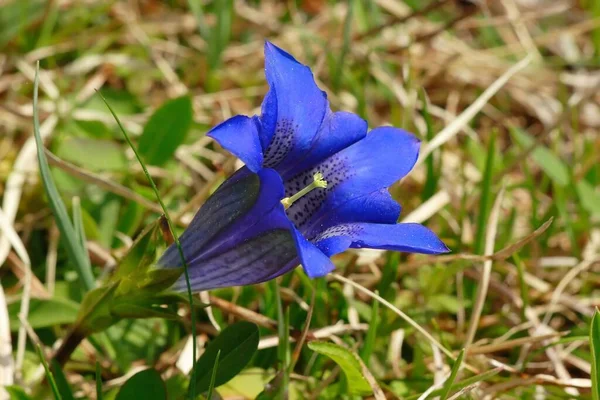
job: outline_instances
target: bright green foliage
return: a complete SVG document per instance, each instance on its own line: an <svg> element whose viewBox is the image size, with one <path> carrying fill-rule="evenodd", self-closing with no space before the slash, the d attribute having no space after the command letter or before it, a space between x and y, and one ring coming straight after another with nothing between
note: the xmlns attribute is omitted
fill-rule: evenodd
<svg viewBox="0 0 600 400"><path fill-rule="evenodd" d="M197 362L195 366L196 372L196 390L198 394L207 391L213 381L215 388L229 381L241 371L250 361L254 355L258 347L259 336L258 327L251 323L242 321L228 327L224 330L211 342ZM219 357L218 367L213 380L213 371L215 368L217 357Z"/></svg>
<svg viewBox="0 0 600 400"><path fill-rule="evenodd" d="M176 149L184 142L192 123L192 105L191 100L188 96L184 96L168 101L156 110L145 125L144 130L139 140L139 152L147 163L153 165L162 165L171 160Z"/></svg>
<svg viewBox="0 0 600 400"><path fill-rule="evenodd" d="M371 386L363 375L362 369L366 368L357 355L348 349L336 344L332 343L318 341L308 342L308 347L312 350L320 354L327 356L340 366L346 376L349 393L359 395L368 395L373 393Z"/></svg>

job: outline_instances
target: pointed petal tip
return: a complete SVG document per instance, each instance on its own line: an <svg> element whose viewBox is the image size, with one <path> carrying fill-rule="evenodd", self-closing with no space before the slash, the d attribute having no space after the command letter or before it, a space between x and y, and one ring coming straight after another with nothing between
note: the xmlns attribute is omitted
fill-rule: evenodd
<svg viewBox="0 0 600 400"><path fill-rule="evenodd" d="M424 228L430 231L431 236L427 247L428 247L432 254L442 254L449 253L452 251L434 232L425 227Z"/></svg>
<svg viewBox="0 0 600 400"><path fill-rule="evenodd" d="M291 54L269 41L265 41L264 48L264 53L266 62L280 56L282 56L296 63L301 64Z"/></svg>

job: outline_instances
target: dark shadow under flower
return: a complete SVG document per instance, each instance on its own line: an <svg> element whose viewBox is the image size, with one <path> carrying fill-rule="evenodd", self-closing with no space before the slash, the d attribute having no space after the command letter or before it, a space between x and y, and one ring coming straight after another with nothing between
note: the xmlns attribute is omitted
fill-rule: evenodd
<svg viewBox="0 0 600 400"><path fill-rule="evenodd" d="M270 89L264 100L260 117L235 116L212 129L208 135L247 164L220 186L197 213L189 227L180 238L189 267L191 283L194 291L264 282L287 272L301 264L309 277L321 277L335 269L329 257L350 248L371 248L430 254L448 252L447 247L427 228L419 224L397 223L401 208L391 197L387 188L407 174L413 168L418 156L419 140L410 133L393 127L380 127L367 132L367 123L355 114L331 111L325 93L318 88L309 68L299 63L289 54L267 42L265 46L265 70ZM178 251L172 245L158 262L160 267L181 267ZM175 289L184 290L185 282L180 279ZM312 182L321 177L327 184L316 185ZM285 198L286 208L280 202Z"/></svg>

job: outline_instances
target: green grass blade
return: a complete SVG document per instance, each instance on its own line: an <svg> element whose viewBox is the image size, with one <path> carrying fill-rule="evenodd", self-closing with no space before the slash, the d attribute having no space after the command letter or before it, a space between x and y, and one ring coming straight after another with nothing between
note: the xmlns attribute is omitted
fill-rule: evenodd
<svg viewBox="0 0 600 400"><path fill-rule="evenodd" d="M33 104L34 135L37 147L37 153L41 178L49 203L51 209L62 237L69 257L75 265L84 288L88 291L95 287L95 279L93 275L86 248L80 244L82 243L78 240L76 232L69 218L67 210L62 200L52 177L44 150L44 145L41 137L38 110L39 65L39 62L36 67L36 71L34 83Z"/></svg>
<svg viewBox="0 0 600 400"><path fill-rule="evenodd" d="M449 394L456 379L464 358L465 354L465 349L462 349L457 358L452 368L450 375L444 385L442 394L440 396L440 400L446 400Z"/></svg>
<svg viewBox="0 0 600 400"><path fill-rule="evenodd" d="M476 383L485 381L500 373L502 369L496 368L471 377L459 382L455 383L451 386L451 391L458 391L463 389ZM429 396L432 398L440 395L444 389L439 389L430 393ZM407 400L414 400L418 399L422 395L416 394L418 395L412 395L405 398Z"/></svg>
<svg viewBox="0 0 600 400"><path fill-rule="evenodd" d="M76 236L82 248L86 249L86 245L87 241L86 237L85 232L82 214L81 207L81 203L79 197L74 197L72 201L72 218ZM91 269L91 264L87 250L84 255L86 259L87 263Z"/></svg>
<svg viewBox="0 0 600 400"><path fill-rule="evenodd" d="M41 349L39 345L36 348L38 356L43 365L45 372L47 378L52 390L54 398L57 400L62 400L62 396L61 396L53 374L50 370Z"/></svg>
<svg viewBox="0 0 600 400"><path fill-rule="evenodd" d="M102 382L100 365L98 361L96 361L95 370L96 388L97 400L101 400L103 399L102 386Z"/></svg>
<svg viewBox="0 0 600 400"><path fill-rule="evenodd" d="M492 205L492 195L491 190L493 182L493 171L495 150L496 132L492 131L488 147L486 163L482 183L480 203L480 210L477 223L477 232L474 249L475 254L483 254L485 240L485 236L487 229L487 223Z"/></svg>
<svg viewBox="0 0 600 400"><path fill-rule="evenodd" d="M516 252L512 257L516 267L519 281L520 291L521 298L523 302L523 306L521 311L523 319L525 317L525 309L529 307L529 296L527 286L525 279L525 266L520 258Z"/></svg>
<svg viewBox="0 0 600 400"><path fill-rule="evenodd" d="M344 61L348 52L350 47L351 37L351 31L352 25L354 4L352 0L348 0L348 9L344 23L343 32L343 42L339 57L336 65L335 72L332 78L332 85L337 92L339 90L344 66Z"/></svg>
<svg viewBox="0 0 600 400"><path fill-rule="evenodd" d="M201 0L188 0L188 5L190 9L196 20L200 36L206 40L209 33L209 29L206 24L202 7L203 7Z"/></svg>
<svg viewBox="0 0 600 400"><path fill-rule="evenodd" d="M374 300L372 305L371 312L371 318L365 341L360 353L360 357L368 368L370 363L369 362L370 359L375 347L375 340L377 337L377 330L379 323L379 302Z"/></svg>
<svg viewBox="0 0 600 400"><path fill-rule="evenodd" d="M597 308L591 321L590 334L590 344L592 356L592 369L591 373L592 389L592 396L593 400L600 400L600 329L600 313Z"/></svg>
<svg viewBox="0 0 600 400"><path fill-rule="evenodd" d="M277 304L278 326L279 345L278 348L278 359L281 367L280 374L279 388L281 396L284 396L289 384L289 374L290 372L288 368L290 363L289 336L289 307L284 313L280 292L280 286L278 281L274 280L272 286Z"/></svg>
<svg viewBox="0 0 600 400"><path fill-rule="evenodd" d="M219 350L216 357L211 377L211 379L206 398L209 400L213 397L212 396L214 389L215 385L215 381L217 374L219 363L220 358L221 350Z"/></svg>
<svg viewBox="0 0 600 400"><path fill-rule="evenodd" d="M426 181L422 193L422 200L425 201L435 194L435 192L438 183L439 175L436 171L435 165L436 163L436 158L433 154L425 160L427 172ZM421 113L425 121L427 136L426 134L427 141L431 141L434 137L435 133L432 119L428 109L429 102L425 91L424 89L419 92L419 97L422 104L422 109Z"/></svg>
<svg viewBox="0 0 600 400"><path fill-rule="evenodd" d="M191 286L189 278L188 266L186 261L180 241L173 227L174 226L167 209L153 180L145 164L117 115L101 93L97 91L118 125L127 143L135 154L136 158L140 164L145 175L150 184L155 195L162 209L170 231L177 248L184 267L184 272L187 288L188 300L190 305L191 315L191 330L193 345L192 354L194 366L197 358L196 325L195 310ZM191 373L191 384L189 392L191 400L195 398L195 376L196 372L194 367Z"/></svg>
<svg viewBox="0 0 600 400"><path fill-rule="evenodd" d="M56 382L57 388L63 400L73 400L75 399L71 388L62 369L60 365L56 360L52 360L50 364L50 369L53 373L55 382Z"/></svg>

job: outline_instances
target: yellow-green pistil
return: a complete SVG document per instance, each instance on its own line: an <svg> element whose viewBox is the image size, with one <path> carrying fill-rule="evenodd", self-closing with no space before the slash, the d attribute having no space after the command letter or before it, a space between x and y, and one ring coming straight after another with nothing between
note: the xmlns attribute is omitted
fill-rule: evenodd
<svg viewBox="0 0 600 400"><path fill-rule="evenodd" d="M281 202L284 206L285 209L287 209L296 201L313 190L319 188L327 188L327 181L323 179L323 173L318 172L313 175L313 182L292 196L291 197L287 197L281 200Z"/></svg>

